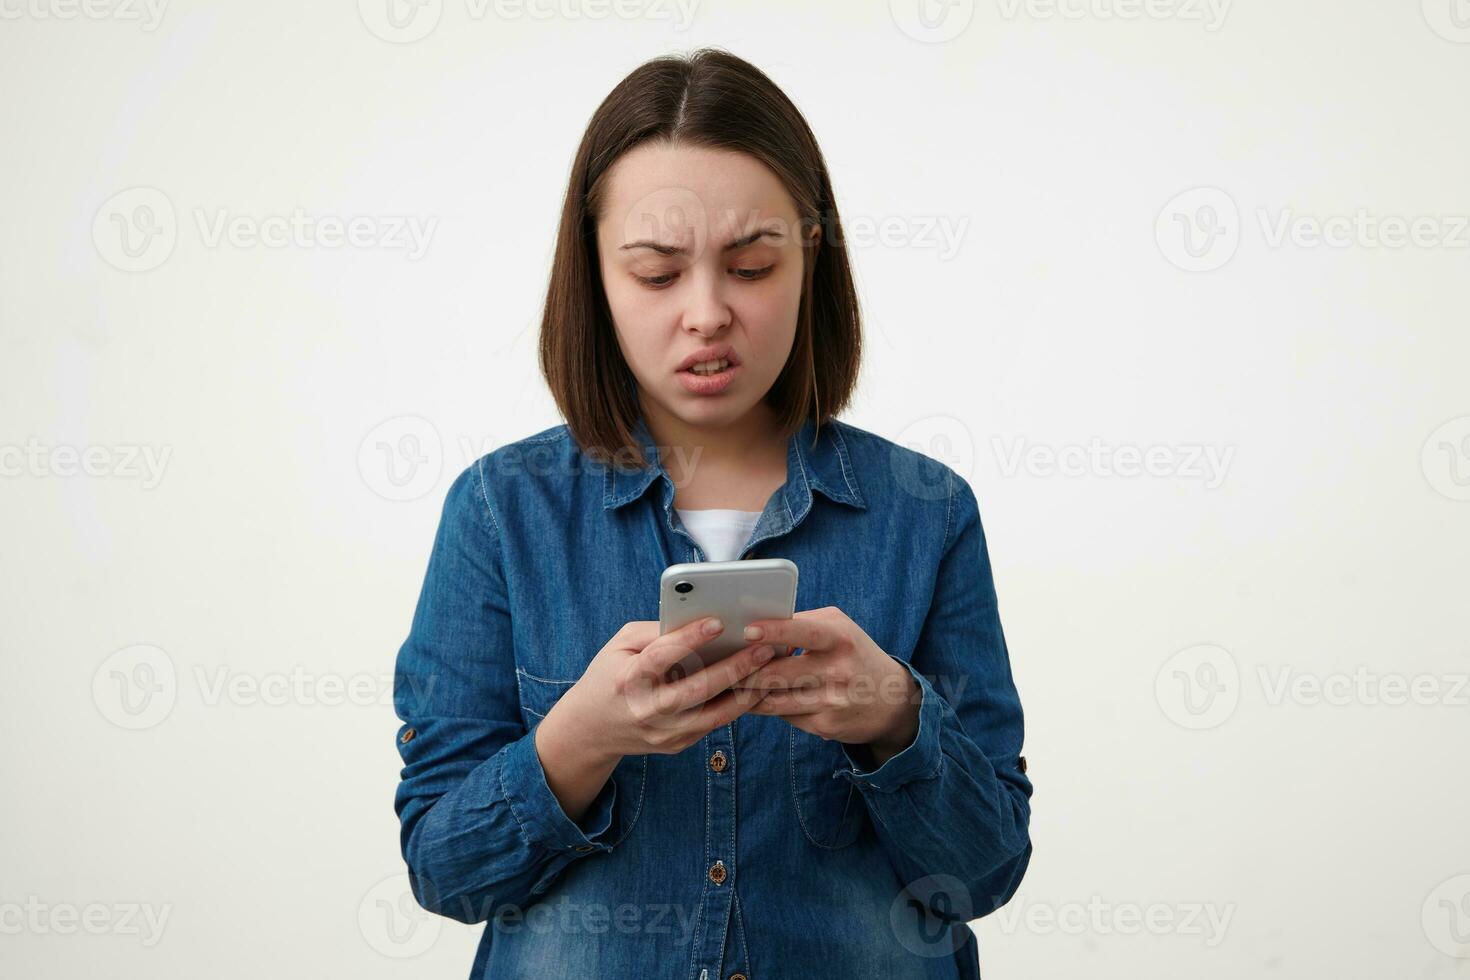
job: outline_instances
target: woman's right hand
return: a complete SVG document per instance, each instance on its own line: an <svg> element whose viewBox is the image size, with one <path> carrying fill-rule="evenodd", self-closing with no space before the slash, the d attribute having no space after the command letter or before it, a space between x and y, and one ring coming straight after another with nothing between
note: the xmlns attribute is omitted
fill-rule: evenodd
<svg viewBox="0 0 1470 980"><path fill-rule="evenodd" d="M721 634L722 627L706 633L705 626L719 622L709 616L659 636L657 621L628 621L595 656L580 679L555 703L539 726L552 725L568 744L579 744L613 762L627 755L677 753L697 742L710 731L735 719L761 700L764 693L734 686L772 658L770 644L753 644L679 679L669 679L669 670L695 650Z"/></svg>

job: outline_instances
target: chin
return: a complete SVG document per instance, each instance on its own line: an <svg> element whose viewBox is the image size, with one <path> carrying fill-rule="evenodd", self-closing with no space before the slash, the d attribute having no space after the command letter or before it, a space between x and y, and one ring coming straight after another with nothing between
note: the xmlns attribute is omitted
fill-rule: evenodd
<svg viewBox="0 0 1470 980"><path fill-rule="evenodd" d="M732 423L740 419L752 408L754 403L747 403L746 399L735 401L689 394L689 392L677 392L678 399L674 404L678 407L674 413L690 424L717 426Z"/></svg>

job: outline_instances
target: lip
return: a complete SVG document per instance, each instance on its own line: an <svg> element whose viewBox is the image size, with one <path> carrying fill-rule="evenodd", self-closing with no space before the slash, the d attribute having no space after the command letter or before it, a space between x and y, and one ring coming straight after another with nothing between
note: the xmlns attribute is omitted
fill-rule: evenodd
<svg viewBox="0 0 1470 980"><path fill-rule="evenodd" d="M736 374L744 368L732 362L728 368L716 375L708 376L697 375L687 370L681 370L678 374L681 383L688 392L698 395L715 395L724 391L733 381Z"/></svg>
<svg viewBox="0 0 1470 980"><path fill-rule="evenodd" d="M700 348L687 356L678 364L676 370L680 372L687 372L689 368L698 363L722 359L728 359L732 367L738 366L740 362L731 345L727 343L721 343Z"/></svg>

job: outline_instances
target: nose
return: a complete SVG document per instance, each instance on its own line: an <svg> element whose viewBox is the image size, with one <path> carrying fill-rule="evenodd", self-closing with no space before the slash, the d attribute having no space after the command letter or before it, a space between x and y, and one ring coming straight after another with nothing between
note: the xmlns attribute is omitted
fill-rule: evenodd
<svg viewBox="0 0 1470 980"><path fill-rule="evenodd" d="M683 315L683 326L686 331L707 337L717 334L731 322L732 312L723 293L723 287L718 276L705 270L691 277L690 287L685 294L687 303Z"/></svg>

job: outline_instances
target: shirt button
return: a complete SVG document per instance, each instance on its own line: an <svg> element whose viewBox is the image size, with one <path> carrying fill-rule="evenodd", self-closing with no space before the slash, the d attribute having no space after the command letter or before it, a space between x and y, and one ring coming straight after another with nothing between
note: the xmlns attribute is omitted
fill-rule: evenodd
<svg viewBox="0 0 1470 980"><path fill-rule="evenodd" d="M405 744L413 739L416 734L416 730L413 728L408 728L401 735L400 741Z"/></svg>
<svg viewBox="0 0 1470 980"><path fill-rule="evenodd" d="M733 973L729 978L729 980L748 980L747 974L739 973Z"/></svg>
<svg viewBox="0 0 1470 980"><path fill-rule="evenodd" d="M727 768L727 759L722 750L716 750L710 758L709 763L710 767L717 773L722 772Z"/></svg>
<svg viewBox="0 0 1470 980"><path fill-rule="evenodd" d="M711 881L718 885L722 884L726 879L727 875L726 869L722 861L716 861L711 867L708 872L708 876Z"/></svg>

